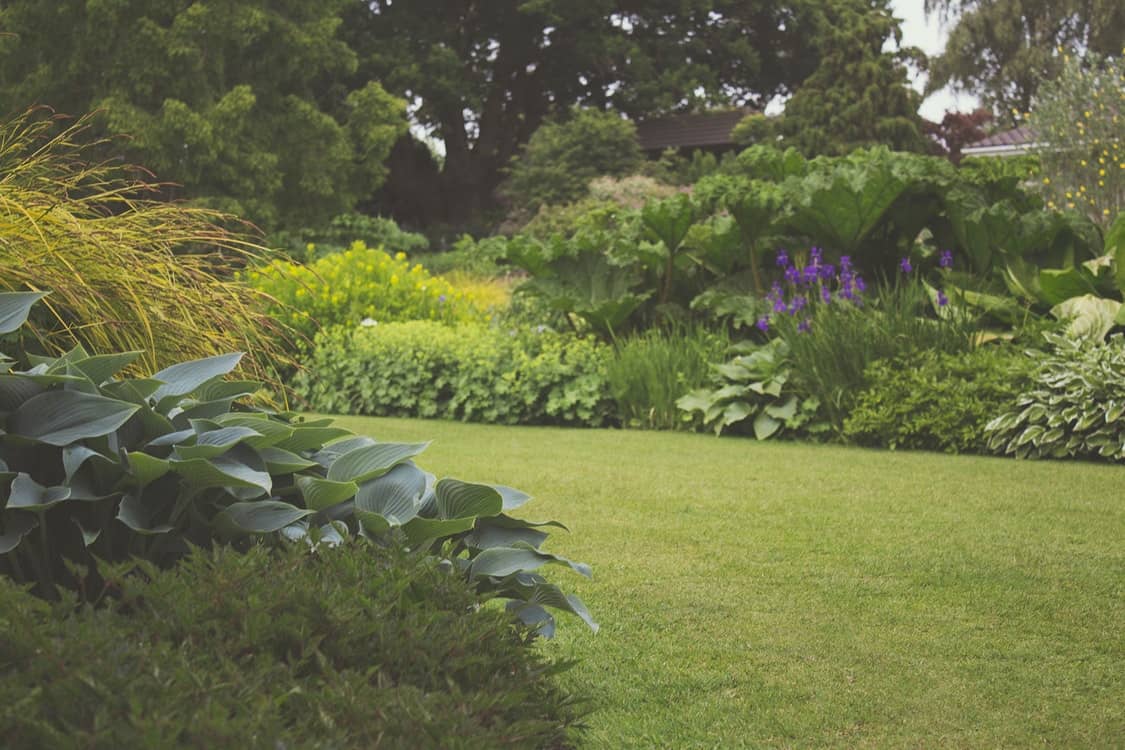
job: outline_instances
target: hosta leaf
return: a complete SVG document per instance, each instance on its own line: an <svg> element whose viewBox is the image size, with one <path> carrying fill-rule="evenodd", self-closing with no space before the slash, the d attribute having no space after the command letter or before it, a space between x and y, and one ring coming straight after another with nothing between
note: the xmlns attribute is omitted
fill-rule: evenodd
<svg viewBox="0 0 1125 750"><path fill-rule="evenodd" d="M273 500L264 500L253 502L236 502L226 508L215 517L214 522L219 530L229 535L273 533L315 513L313 510L299 508L284 502Z"/></svg>
<svg viewBox="0 0 1125 750"><path fill-rule="evenodd" d="M518 543L526 544L537 549L549 537L547 533L531 528L512 528L491 525L487 523L490 519L480 519L472 532L464 538L465 544L472 548L479 549L486 549L496 547L510 547Z"/></svg>
<svg viewBox="0 0 1125 750"><path fill-rule="evenodd" d="M152 375L153 379L162 381L163 385L152 395L158 403L167 398L181 397L191 393L210 380L224 376L230 372L237 366L243 355L239 352L205 358L173 365Z"/></svg>
<svg viewBox="0 0 1125 750"><path fill-rule="evenodd" d="M176 451L177 457L182 459L203 458L211 458L224 453L240 443L251 437L260 436L258 432L248 427L238 426L229 426L205 432L198 435L193 445L187 446L177 446Z"/></svg>
<svg viewBox="0 0 1125 750"><path fill-rule="evenodd" d="M361 482L380 476L399 464L421 453L430 443L415 444L381 443L358 448L338 457L328 469L327 477L331 480Z"/></svg>
<svg viewBox="0 0 1125 750"><path fill-rule="evenodd" d="M355 495L357 517L360 511L376 513L392 525L398 526L406 523L417 515L419 501L426 488L426 474L410 463L397 466L385 475L362 483Z"/></svg>
<svg viewBox="0 0 1125 750"><path fill-rule="evenodd" d="M40 385L30 378L15 374L0 374L0 411L8 412L13 411L30 399L44 392L45 387Z"/></svg>
<svg viewBox="0 0 1125 750"><path fill-rule="evenodd" d="M187 429L178 431L167 433L153 439L146 444L146 447L166 447L183 444L188 445L193 444L197 436L196 430L191 429Z"/></svg>
<svg viewBox="0 0 1125 750"><path fill-rule="evenodd" d="M791 396L783 405L770 405L765 408L765 412L772 417L783 421L791 419L795 416L797 408L798 400L796 396Z"/></svg>
<svg viewBox="0 0 1125 750"><path fill-rule="evenodd" d="M149 378L106 383L101 386L101 394L137 405L147 404L147 400L162 384L158 381Z"/></svg>
<svg viewBox="0 0 1125 750"><path fill-rule="evenodd" d="M564 558L540 551L526 545L521 546L492 548L483 550L473 559L470 569L470 577L504 577L518 572L534 570L546 564L560 564L568 566L577 572L587 577L593 576L589 566L582 563L575 563Z"/></svg>
<svg viewBox="0 0 1125 750"><path fill-rule="evenodd" d="M142 488L162 477L172 469L170 460L154 457L142 452L125 452L125 460L132 474L136 478L138 489Z"/></svg>
<svg viewBox="0 0 1125 750"><path fill-rule="evenodd" d="M326 445L312 456L313 460L327 469L341 456L359 448L376 445L378 441L368 436L354 436L349 438L335 441Z"/></svg>
<svg viewBox="0 0 1125 750"><path fill-rule="evenodd" d="M136 360L144 352L138 351L133 351L117 354L97 355L73 362L74 367L79 370L95 384L100 385Z"/></svg>
<svg viewBox="0 0 1125 750"><path fill-rule="evenodd" d="M104 436L116 431L140 408L136 405L113 399L72 391L51 391L37 395L25 403L11 415L7 427L11 433L56 446L62 446L84 439Z"/></svg>
<svg viewBox="0 0 1125 750"><path fill-rule="evenodd" d="M551 607L575 614L581 619L596 633L599 629L599 625L593 619L585 605L577 596L564 594L557 586L540 580L534 584L530 591L525 593L523 601L525 606Z"/></svg>
<svg viewBox="0 0 1125 750"><path fill-rule="evenodd" d="M488 517L500 514L503 509L503 496L494 488L487 485L467 483L456 479L446 478L437 482L435 489L438 516L443 519Z"/></svg>
<svg viewBox="0 0 1125 750"><path fill-rule="evenodd" d="M126 494L120 502L116 518L135 532L145 535L157 535L167 533L175 528L172 524L165 523L158 524L154 521L158 511L157 503L146 502L140 495Z"/></svg>
<svg viewBox="0 0 1125 750"><path fill-rule="evenodd" d="M244 461L246 454L237 455L233 452L209 459L171 460L174 470L189 484L200 489L214 487L232 488L236 487L257 488L261 494L269 494L272 489L272 479L267 472L249 465Z"/></svg>
<svg viewBox="0 0 1125 750"><path fill-rule="evenodd" d="M530 495L517 489L501 485L493 485L494 489L501 494L503 503L501 508L505 511L512 510L522 506L531 499Z"/></svg>
<svg viewBox="0 0 1125 750"><path fill-rule="evenodd" d="M101 528L88 529L82 524L80 520L72 517L71 521L79 529L83 542L83 546L87 548L91 545L95 543L101 532Z"/></svg>
<svg viewBox="0 0 1125 750"><path fill-rule="evenodd" d="M742 421L748 417L753 413L753 407L747 402L739 401L728 404L722 413L721 427L725 427Z"/></svg>
<svg viewBox="0 0 1125 750"><path fill-rule="evenodd" d="M328 441L352 434L347 430L342 428L323 426L294 426L293 435L275 445L285 450L296 452L318 448Z"/></svg>
<svg viewBox="0 0 1125 750"><path fill-rule="evenodd" d="M69 483L76 473L88 460L93 459L107 465L115 465L115 461L81 444L66 445L62 450L62 459L65 477L65 481Z"/></svg>
<svg viewBox="0 0 1125 750"><path fill-rule="evenodd" d="M9 553L18 546L23 537L38 526L39 522L37 516L32 513L13 511L0 512L0 555Z"/></svg>
<svg viewBox="0 0 1125 750"><path fill-rule="evenodd" d="M63 486L46 487L37 483L27 474L20 471L12 481L6 508L10 510L16 509L38 511L43 511L69 498L71 494L71 488Z"/></svg>
<svg viewBox="0 0 1125 750"><path fill-rule="evenodd" d="M548 611L538 604L529 604L519 600L512 600L507 603L506 609L514 614L526 625L537 630L538 634L547 639L553 638L556 630L555 619Z"/></svg>
<svg viewBox="0 0 1125 750"><path fill-rule="evenodd" d="M271 419L266 415L256 415L252 413L244 413L236 412L218 416L214 420L223 426L238 426L247 427L257 432L260 436L248 438L245 443L255 448L262 448L276 445L290 438L294 433L293 427L277 420Z"/></svg>
<svg viewBox="0 0 1125 750"><path fill-rule="evenodd" d="M297 476L296 483L301 492L307 507L316 510L322 510L354 497L359 488L355 482L339 482L312 476Z"/></svg>
<svg viewBox="0 0 1125 750"><path fill-rule="evenodd" d="M779 430L782 424L779 420L775 419L763 411L758 414L754 419L753 426L755 437L759 440L764 440L769 438Z"/></svg>
<svg viewBox="0 0 1125 750"><path fill-rule="evenodd" d="M48 294L47 292L1 292L0 297L0 334L6 334L18 330L26 321L30 310L34 303Z"/></svg>
<svg viewBox="0 0 1125 750"><path fill-rule="evenodd" d="M389 520L377 513L356 508L354 512L356 518L360 523L364 531L372 535L379 535L384 533L390 529L392 525Z"/></svg>
<svg viewBox="0 0 1125 750"><path fill-rule="evenodd" d="M291 452L270 446L258 448L259 454L265 463L267 469L271 474L280 475L295 473L317 465L315 462ZM246 441L248 445L254 445L253 438Z"/></svg>
<svg viewBox="0 0 1125 750"><path fill-rule="evenodd" d="M455 535L472 529L475 518L461 518L445 520L414 517L402 527L410 545L415 546L425 541Z"/></svg>

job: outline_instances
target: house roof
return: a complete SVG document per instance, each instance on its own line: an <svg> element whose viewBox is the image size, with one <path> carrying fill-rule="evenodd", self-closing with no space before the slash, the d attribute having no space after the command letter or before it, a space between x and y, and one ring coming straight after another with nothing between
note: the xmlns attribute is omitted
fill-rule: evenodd
<svg viewBox="0 0 1125 750"><path fill-rule="evenodd" d="M1008 155L1028 152L1031 147L1036 143L1036 132L1029 127L1024 126L997 133L967 146L962 149L962 154L966 156Z"/></svg>
<svg viewBox="0 0 1125 750"><path fill-rule="evenodd" d="M738 122L756 110L744 108L727 111L679 115L648 119L637 123L637 138L643 150L661 150L667 148L722 146L732 144L731 133Z"/></svg>

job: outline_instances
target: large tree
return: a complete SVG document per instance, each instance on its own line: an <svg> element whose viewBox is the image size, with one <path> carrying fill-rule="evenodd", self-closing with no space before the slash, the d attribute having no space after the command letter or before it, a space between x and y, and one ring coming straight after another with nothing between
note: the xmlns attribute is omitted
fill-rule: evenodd
<svg viewBox="0 0 1125 750"><path fill-rule="evenodd" d="M1024 113L1031 109L1039 86L1057 75L1063 65L1059 49L1110 55L1119 54L1125 41L1125 4L1120 0L925 0L926 11L947 20L955 19L943 53L932 60L928 87L932 92L950 83L960 90L976 95L1004 122L1015 125L1017 119L1012 112Z"/></svg>
<svg viewBox="0 0 1125 750"><path fill-rule="evenodd" d="M103 129L132 136L124 148L128 157L152 169L160 179L182 184L182 194L243 215L272 227L317 224L372 194L385 177L384 161L397 137L406 130L405 103L387 94L378 84L355 78L357 56L339 36L342 10L354 0L3 0L0 11L0 107L10 111L41 103L75 116L97 107Z"/></svg>
<svg viewBox="0 0 1125 750"><path fill-rule="evenodd" d="M489 205L506 166L546 117L577 104L619 110L633 117L712 105L762 105L776 94L790 91L817 66L805 30L816 2L806 0L412 0L356 0L345 24L346 37L361 59L359 78L378 80L411 103L413 117L444 145L444 164L434 200L447 206L446 219L459 220Z"/></svg>

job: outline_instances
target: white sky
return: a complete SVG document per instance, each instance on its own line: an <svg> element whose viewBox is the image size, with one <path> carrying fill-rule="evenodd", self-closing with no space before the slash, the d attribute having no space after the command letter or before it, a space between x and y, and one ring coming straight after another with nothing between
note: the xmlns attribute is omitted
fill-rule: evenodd
<svg viewBox="0 0 1125 750"><path fill-rule="evenodd" d="M943 27L936 13L928 19L923 10L923 0L891 0L895 16L902 19L903 46L917 46L929 55L940 53L944 48L948 29ZM971 111L978 105L978 101L974 96L952 92L947 87L927 97L920 109L921 115L929 120L940 121L946 110ZM913 83L915 88L921 92L925 83L925 75L919 75Z"/></svg>

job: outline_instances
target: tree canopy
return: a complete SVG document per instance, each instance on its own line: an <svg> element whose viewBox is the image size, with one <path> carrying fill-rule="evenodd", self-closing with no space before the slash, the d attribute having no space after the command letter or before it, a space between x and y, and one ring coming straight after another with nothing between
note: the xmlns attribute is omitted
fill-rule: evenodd
<svg viewBox="0 0 1125 750"><path fill-rule="evenodd" d="M182 184L182 194L274 227L297 226L324 221L374 192L386 176L383 163L393 144L406 128L405 103L388 94L378 83L354 79L358 58L338 34L342 11L352 0L244 0L234 3L221 0L6 0L0 15L0 105L10 111L41 103L74 116L99 108L101 128L132 137L123 147L127 156L153 170L160 179Z"/></svg>

